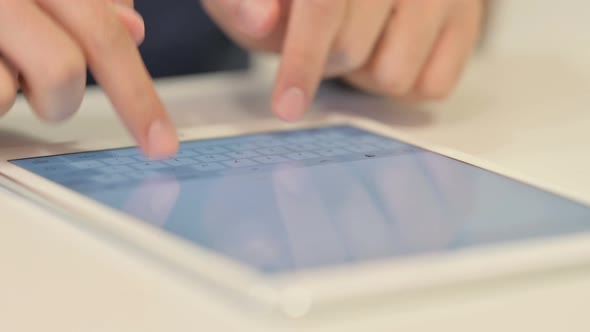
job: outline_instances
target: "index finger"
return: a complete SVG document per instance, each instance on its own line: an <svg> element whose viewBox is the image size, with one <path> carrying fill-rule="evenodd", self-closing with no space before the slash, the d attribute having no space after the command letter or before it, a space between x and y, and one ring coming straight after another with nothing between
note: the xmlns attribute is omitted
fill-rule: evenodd
<svg viewBox="0 0 590 332"><path fill-rule="evenodd" d="M348 0L293 0L287 31L283 47L281 63L273 97L273 111L284 120L292 121L300 118L308 107L317 89L322 78L329 53L343 22L347 7Z"/></svg>
<svg viewBox="0 0 590 332"><path fill-rule="evenodd" d="M81 46L87 58L88 64L96 79L109 97L114 107L144 152L151 157L163 158L174 154L179 146L175 129L158 96L133 39L115 13L111 4L103 0L86 0L82 1L60 0L46 0L40 2L44 9L58 20Z"/></svg>

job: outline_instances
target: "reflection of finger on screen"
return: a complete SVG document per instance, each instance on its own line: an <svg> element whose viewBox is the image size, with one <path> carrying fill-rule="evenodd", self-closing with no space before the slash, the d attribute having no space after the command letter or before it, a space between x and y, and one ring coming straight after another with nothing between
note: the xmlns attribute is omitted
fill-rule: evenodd
<svg viewBox="0 0 590 332"><path fill-rule="evenodd" d="M174 207L178 198L180 191L180 185L175 177L152 177L146 179L130 196L129 200L126 204L124 209L126 212L152 224L160 227L164 226L168 219L170 214Z"/></svg>

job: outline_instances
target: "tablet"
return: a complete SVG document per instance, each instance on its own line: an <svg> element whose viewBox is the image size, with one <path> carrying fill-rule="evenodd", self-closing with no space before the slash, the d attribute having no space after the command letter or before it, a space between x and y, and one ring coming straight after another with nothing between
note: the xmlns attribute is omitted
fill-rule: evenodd
<svg viewBox="0 0 590 332"><path fill-rule="evenodd" d="M302 317L319 310L332 310L368 299L465 282L568 267L587 263L590 252L590 208L587 202L550 187L465 156L404 137L389 127L363 119L336 115L329 119L291 126L268 123L183 129L179 155L167 160L149 160L127 142L82 142L75 145L49 145L1 151L0 173L11 180L12 187L34 199L68 211L81 224L174 267L199 282L206 282L248 307L268 310L292 317Z"/></svg>

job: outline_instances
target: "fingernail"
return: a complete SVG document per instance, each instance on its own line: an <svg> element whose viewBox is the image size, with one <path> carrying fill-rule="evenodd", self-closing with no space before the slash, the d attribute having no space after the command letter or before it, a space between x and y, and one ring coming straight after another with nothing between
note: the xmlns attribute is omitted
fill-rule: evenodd
<svg viewBox="0 0 590 332"><path fill-rule="evenodd" d="M170 121L159 119L151 123L148 134L148 144L149 144L147 153L150 158L159 159L163 159L171 157L177 152L178 146L178 139L176 135L176 130Z"/></svg>
<svg viewBox="0 0 590 332"><path fill-rule="evenodd" d="M264 27L270 13L271 8L268 1L264 0L241 0L239 6L239 14L241 22L242 30L253 37L261 37L265 34Z"/></svg>
<svg viewBox="0 0 590 332"><path fill-rule="evenodd" d="M286 121L297 121L302 117L306 110L306 106L305 95L302 89L294 87L295 88L290 88L284 91L281 97L280 97L276 106L276 111L279 117Z"/></svg>

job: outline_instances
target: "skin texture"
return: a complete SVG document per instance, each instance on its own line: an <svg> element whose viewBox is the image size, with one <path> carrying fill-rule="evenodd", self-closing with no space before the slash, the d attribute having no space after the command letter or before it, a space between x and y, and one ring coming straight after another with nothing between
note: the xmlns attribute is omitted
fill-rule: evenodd
<svg viewBox="0 0 590 332"><path fill-rule="evenodd" d="M110 99L120 117L145 153L156 158L166 157L176 152L178 144L175 130L156 92L136 46L144 37L144 20L132 9L134 0L86 0L82 1L60 0L0 0L0 114L8 111L14 102L17 90L21 88L32 108L44 120L59 121L68 117L78 109L83 99L87 65Z"/></svg>
<svg viewBox="0 0 590 332"><path fill-rule="evenodd" d="M230 37L249 50L276 52L282 55L271 104L273 111L283 120L294 121L302 117L309 106L322 79L338 77L363 90L399 99L418 100L439 99L448 96L459 79L462 70L479 38L483 12L483 0L200 0L208 13ZM0 0L0 115L10 110L19 89L23 91L32 108L43 120L56 121L66 119L78 109L83 98L88 67L111 101L118 114L147 156L163 158L174 154L178 147L176 132L157 94L136 47L144 38L145 28L142 18L133 9L133 0Z"/></svg>
<svg viewBox="0 0 590 332"><path fill-rule="evenodd" d="M284 120L297 120L302 116L309 105L321 80L327 77L338 77L363 90L400 99L419 100L441 99L448 96L459 79L462 70L479 38L483 13L483 0L241 0L202 0L204 6L225 32L248 49L281 53L282 61L276 81L273 99L273 111Z"/></svg>

